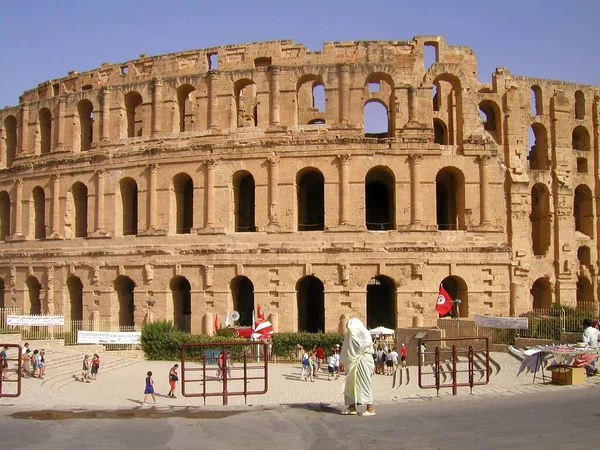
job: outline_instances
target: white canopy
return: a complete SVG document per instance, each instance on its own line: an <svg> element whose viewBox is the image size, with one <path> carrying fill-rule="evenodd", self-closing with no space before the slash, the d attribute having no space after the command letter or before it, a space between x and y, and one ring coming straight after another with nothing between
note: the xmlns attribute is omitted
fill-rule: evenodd
<svg viewBox="0 0 600 450"><path fill-rule="evenodd" d="M373 329L369 330L370 334L375 335L391 335L395 334L395 330L391 329L381 326L380 326Z"/></svg>

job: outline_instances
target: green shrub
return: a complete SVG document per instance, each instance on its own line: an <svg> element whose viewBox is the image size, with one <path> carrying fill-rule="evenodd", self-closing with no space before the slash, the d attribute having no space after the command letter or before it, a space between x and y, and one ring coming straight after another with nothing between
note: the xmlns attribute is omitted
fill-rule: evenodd
<svg viewBox="0 0 600 450"><path fill-rule="evenodd" d="M295 359L298 345L300 345L307 350L312 349L315 345L319 345L324 348L327 355L334 344L343 344L344 334L338 333L313 333L302 332L298 333L274 333L273 338L272 353L281 358L290 358Z"/></svg>

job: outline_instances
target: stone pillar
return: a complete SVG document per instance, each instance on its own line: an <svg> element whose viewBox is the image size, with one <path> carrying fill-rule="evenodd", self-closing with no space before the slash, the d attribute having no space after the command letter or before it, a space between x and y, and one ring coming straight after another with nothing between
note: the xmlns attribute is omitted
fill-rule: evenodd
<svg viewBox="0 0 600 450"><path fill-rule="evenodd" d="M421 174L420 165L423 159L422 154L414 154L410 156L411 170L411 225L420 225L422 221Z"/></svg>
<svg viewBox="0 0 600 450"><path fill-rule="evenodd" d="M416 120L418 116L418 91L416 87L412 86L409 89L409 121Z"/></svg>
<svg viewBox="0 0 600 450"><path fill-rule="evenodd" d="M58 237L59 233L59 213L60 207L59 203L60 185L60 175L55 173L52 177L52 222L51 237Z"/></svg>
<svg viewBox="0 0 600 450"><path fill-rule="evenodd" d="M489 184L489 173L488 175L490 156L488 155L483 155L479 157L480 167L480 226L489 226L490 222L488 214L489 204Z"/></svg>
<svg viewBox="0 0 600 450"><path fill-rule="evenodd" d="M27 153L28 137L29 117L29 105L25 102L21 102L21 118L20 141L20 153Z"/></svg>
<svg viewBox="0 0 600 450"><path fill-rule="evenodd" d="M270 125L280 125L280 68L271 65L270 70L271 77L270 94Z"/></svg>
<svg viewBox="0 0 600 450"><path fill-rule="evenodd" d="M349 213L349 202L350 198L349 189L349 164L350 154L342 154L337 156L339 162L340 178L340 197L341 195L340 204L340 225L348 225L349 221L348 217Z"/></svg>
<svg viewBox="0 0 600 450"><path fill-rule="evenodd" d="M218 129L218 101L217 92L218 72L213 70L208 72L209 84L208 88L209 106L208 114L209 120L209 129L214 130Z"/></svg>
<svg viewBox="0 0 600 450"><path fill-rule="evenodd" d="M46 269L46 304L41 306L43 306L42 310L42 314L54 314L54 267L49 265Z"/></svg>
<svg viewBox="0 0 600 450"><path fill-rule="evenodd" d="M148 195L149 208L148 229L156 229L157 225L157 180L158 164L148 164L149 172L149 182Z"/></svg>
<svg viewBox="0 0 600 450"><path fill-rule="evenodd" d="M14 228L11 234L15 236L22 236L22 203L23 193L22 195L23 187L23 178L16 179L16 189L14 204L15 217L14 220Z"/></svg>
<svg viewBox="0 0 600 450"><path fill-rule="evenodd" d="M278 226L278 194L279 172L279 167L280 157L276 153L272 153L268 158L269 164L269 213L269 226Z"/></svg>
<svg viewBox="0 0 600 450"><path fill-rule="evenodd" d="M153 101L152 129L152 135L161 134L161 129L160 125L162 117L162 94L163 80L158 78L154 78Z"/></svg>
<svg viewBox="0 0 600 450"><path fill-rule="evenodd" d="M8 159L6 149L7 151L6 140L6 134L3 125L4 124L0 122L0 165L4 165L4 167L8 167Z"/></svg>
<svg viewBox="0 0 600 450"><path fill-rule="evenodd" d="M58 108L57 127L57 145L56 150L63 150L65 142L65 116L66 100L63 96L59 100Z"/></svg>
<svg viewBox="0 0 600 450"><path fill-rule="evenodd" d="M215 194L214 192L216 160L205 160L206 172L206 211L205 228L214 228L214 208Z"/></svg>
<svg viewBox="0 0 600 450"><path fill-rule="evenodd" d="M111 95L111 87L105 86L102 90L102 120L101 137L101 141L108 141L110 133L110 117Z"/></svg>
<svg viewBox="0 0 600 450"><path fill-rule="evenodd" d="M203 317L202 330L203 334L208 335L213 335L215 330L214 329L214 317L213 313L207 312Z"/></svg>
<svg viewBox="0 0 600 450"><path fill-rule="evenodd" d="M103 169L96 171L97 182L96 189L96 232L101 233L105 232L105 220L104 216L105 204L104 200L105 184L105 179L106 171Z"/></svg>
<svg viewBox="0 0 600 450"><path fill-rule="evenodd" d="M348 65L341 65L339 69L340 69L339 85L338 91L340 108L340 123L348 123L349 119L349 71L350 69Z"/></svg>

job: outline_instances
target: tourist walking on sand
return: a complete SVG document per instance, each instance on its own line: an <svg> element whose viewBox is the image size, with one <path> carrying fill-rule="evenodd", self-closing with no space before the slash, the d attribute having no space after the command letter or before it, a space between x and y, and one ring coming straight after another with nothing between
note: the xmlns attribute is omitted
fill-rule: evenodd
<svg viewBox="0 0 600 450"><path fill-rule="evenodd" d="M39 378L42 380L45 374L45 365L46 361L45 356L45 351L43 348L40 352L39 369Z"/></svg>
<svg viewBox="0 0 600 450"><path fill-rule="evenodd" d="M22 359L22 366L23 376L28 379L31 375L31 350L27 349L26 350L24 354L23 352Z"/></svg>
<svg viewBox="0 0 600 450"><path fill-rule="evenodd" d="M34 378L38 376L39 376L40 362L40 357L38 349L34 350L32 359L33 363L33 370L32 375Z"/></svg>
<svg viewBox="0 0 600 450"><path fill-rule="evenodd" d="M91 366L91 378L92 380L96 380L99 369L100 363L100 358L98 354L94 354L92 359Z"/></svg>
<svg viewBox="0 0 600 450"><path fill-rule="evenodd" d="M85 354L82 364L82 381L85 382L89 383L90 381L90 364L89 355Z"/></svg>
<svg viewBox="0 0 600 450"><path fill-rule="evenodd" d="M403 342L401 345L401 351L400 353L402 368L405 368L407 363L406 362L407 352L407 348Z"/></svg>
<svg viewBox="0 0 600 450"><path fill-rule="evenodd" d="M168 397L175 398L174 392L176 388L176 386L178 379L178 364L176 364L170 369L169 374L169 380L170 390L167 395Z"/></svg>
<svg viewBox="0 0 600 450"><path fill-rule="evenodd" d="M148 395L151 395L154 404L158 403L158 402L155 397L154 386L154 382L152 376L152 372L148 370L147 375L147 376L145 380L145 384L144 397L143 404L147 404L146 400Z"/></svg>
<svg viewBox="0 0 600 450"><path fill-rule="evenodd" d="M6 373L8 369L9 366L8 361L8 353L7 355L8 348L6 345L0 353L0 365L1 379L4 380L8 378L8 374Z"/></svg>
<svg viewBox="0 0 600 450"><path fill-rule="evenodd" d="M374 373L373 348L372 338L369 332L362 322L356 318L351 318L347 324L347 328L341 354L341 362L344 366L347 374L344 391L344 400L348 408L340 413L346 415L357 415L357 405L367 404L366 411L361 414L363 416L372 416L376 414L373 405L372 377Z"/></svg>

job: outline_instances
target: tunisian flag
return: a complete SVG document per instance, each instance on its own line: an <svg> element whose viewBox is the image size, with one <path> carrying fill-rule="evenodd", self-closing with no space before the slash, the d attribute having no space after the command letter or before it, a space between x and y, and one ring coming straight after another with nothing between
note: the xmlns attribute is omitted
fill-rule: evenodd
<svg viewBox="0 0 600 450"><path fill-rule="evenodd" d="M450 296L441 283L440 284L439 289L439 293L437 299L436 305L436 309L440 315L440 316L444 316L450 312L452 308L452 300Z"/></svg>
<svg viewBox="0 0 600 450"><path fill-rule="evenodd" d="M257 310L257 321L264 321L265 319L264 313L259 303Z"/></svg>

